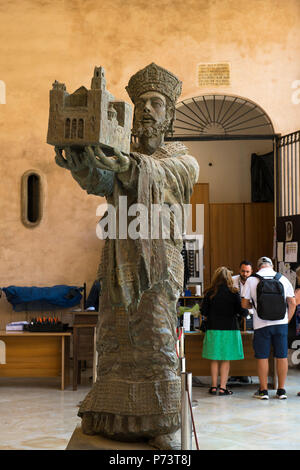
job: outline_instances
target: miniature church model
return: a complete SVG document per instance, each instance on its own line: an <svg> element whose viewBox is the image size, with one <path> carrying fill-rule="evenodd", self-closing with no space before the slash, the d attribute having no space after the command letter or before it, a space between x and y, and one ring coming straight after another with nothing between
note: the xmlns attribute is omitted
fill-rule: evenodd
<svg viewBox="0 0 300 470"><path fill-rule="evenodd" d="M132 116L132 108L130 104L122 101L115 101L113 96L106 89L106 83L104 67L95 67L90 90L88 90L83 86L76 90L73 94L69 94L66 90L65 84L54 81L52 90L50 90L50 105L47 143L60 147L73 146L84 146L88 145L93 146L99 145L111 149L116 149L126 154L129 154Z"/></svg>

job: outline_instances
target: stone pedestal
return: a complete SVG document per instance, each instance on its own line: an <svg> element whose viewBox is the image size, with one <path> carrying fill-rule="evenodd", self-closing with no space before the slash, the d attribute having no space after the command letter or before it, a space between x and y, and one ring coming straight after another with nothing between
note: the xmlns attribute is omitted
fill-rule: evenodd
<svg viewBox="0 0 300 470"><path fill-rule="evenodd" d="M158 450L145 443L133 443L121 442L108 439L99 435L94 435L90 436L82 433L80 424L75 429L67 446L65 450L154 450Z"/></svg>

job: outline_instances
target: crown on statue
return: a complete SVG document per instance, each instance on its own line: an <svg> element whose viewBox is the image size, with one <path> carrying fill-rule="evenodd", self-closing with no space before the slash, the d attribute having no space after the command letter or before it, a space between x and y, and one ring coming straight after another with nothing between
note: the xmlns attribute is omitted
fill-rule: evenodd
<svg viewBox="0 0 300 470"><path fill-rule="evenodd" d="M177 100L181 93L182 87L182 82L172 73L154 63L152 63L135 74L130 79L126 90L132 101L134 103L141 94L151 91L156 91L161 93L170 99L175 106Z"/></svg>

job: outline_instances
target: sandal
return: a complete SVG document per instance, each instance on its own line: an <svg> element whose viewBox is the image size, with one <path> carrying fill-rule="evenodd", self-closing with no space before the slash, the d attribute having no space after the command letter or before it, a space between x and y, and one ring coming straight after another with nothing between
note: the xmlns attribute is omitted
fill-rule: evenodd
<svg viewBox="0 0 300 470"><path fill-rule="evenodd" d="M208 391L208 393L212 395L216 395L217 393L217 387L210 387Z"/></svg>
<svg viewBox="0 0 300 470"><path fill-rule="evenodd" d="M226 389L219 387L219 396L230 395L234 394L233 393L232 391L226 388Z"/></svg>

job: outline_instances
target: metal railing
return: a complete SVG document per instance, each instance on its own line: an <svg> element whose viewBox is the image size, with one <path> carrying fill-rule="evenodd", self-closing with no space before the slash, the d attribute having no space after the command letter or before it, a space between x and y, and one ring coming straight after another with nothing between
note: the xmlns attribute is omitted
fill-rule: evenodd
<svg viewBox="0 0 300 470"><path fill-rule="evenodd" d="M282 137L276 139L276 151L277 155L276 162L276 183L277 205L277 217L290 216L300 214L300 130Z"/></svg>

